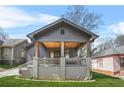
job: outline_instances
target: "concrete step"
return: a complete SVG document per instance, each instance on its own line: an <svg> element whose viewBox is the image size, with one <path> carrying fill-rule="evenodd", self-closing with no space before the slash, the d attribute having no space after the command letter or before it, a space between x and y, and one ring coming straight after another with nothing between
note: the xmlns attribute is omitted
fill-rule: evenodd
<svg viewBox="0 0 124 93"><path fill-rule="evenodd" d="M28 68L27 67L23 67L18 70L28 70Z"/></svg>

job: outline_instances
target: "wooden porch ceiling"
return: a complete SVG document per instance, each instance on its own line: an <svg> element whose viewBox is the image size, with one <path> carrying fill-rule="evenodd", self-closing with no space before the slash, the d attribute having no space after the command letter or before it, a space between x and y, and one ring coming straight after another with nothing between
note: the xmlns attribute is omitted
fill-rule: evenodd
<svg viewBox="0 0 124 93"><path fill-rule="evenodd" d="M43 42L43 45L47 48L60 48L61 46L61 42ZM81 44L78 42L64 42L64 47L67 48L74 48L79 46Z"/></svg>

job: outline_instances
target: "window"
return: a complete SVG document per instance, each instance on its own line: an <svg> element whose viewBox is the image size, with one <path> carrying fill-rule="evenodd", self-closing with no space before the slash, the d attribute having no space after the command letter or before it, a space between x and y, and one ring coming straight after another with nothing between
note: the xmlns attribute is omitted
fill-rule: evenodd
<svg viewBox="0 0 124 93"><path fill-rule="evenodd" d="M61 29L61 35L64 35L64 29Z"/></svg>
<svg viewBox="0 0 124 93"><path fill-rule="evenodd" d="M124 58L121 58L120 61L120 66L123 67L124 67Z"/></svg>
<svg viewBox="0 0 124 93"><path fill-rule="evenodd" d="M100 68L101 67L102 69L103 65L103 61L100 57L100 59L97 59L97 62Z"/></svg>
<svg viewBox="0 0 124 93"><path fill-rule="evenodd" d="M21 56L22 57L24 57L24 51L22 51Z"/></svg>

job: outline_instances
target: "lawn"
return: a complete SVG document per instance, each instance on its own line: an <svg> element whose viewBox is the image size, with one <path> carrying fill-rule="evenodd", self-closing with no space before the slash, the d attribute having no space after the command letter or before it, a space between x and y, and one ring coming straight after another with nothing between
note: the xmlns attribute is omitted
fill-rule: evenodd
<svg viewBox="0 0 124 93"><path fill-rule="evenodd" d="M52 82L42 81L38 81L24 80L16 79L15 76L11 76L2 78L0 78L0 86L3 87L123 87L124 85L124 81L117 78L116 78L109 76L101 74L95 73L93 73L93 79L97 80L94 82Z"/></svg>
<svg viewBox="0 0 124 93"><path fill-rule="evenodd" d="M18 64L13 64L12 66L8 64L0 64L0 68L8 69L13 68L19 66Z"/></svg>

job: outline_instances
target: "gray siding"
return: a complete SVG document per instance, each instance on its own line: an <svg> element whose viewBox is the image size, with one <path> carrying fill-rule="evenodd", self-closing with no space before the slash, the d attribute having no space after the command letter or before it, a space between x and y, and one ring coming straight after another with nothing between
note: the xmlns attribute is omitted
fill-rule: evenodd
<svg viewBox="0 0 124 93"><path fill-rule="evenodd" d="M33 59L34 55L34 46L31 47L26 50L27 56L27 61L31 61Z"/></svg>
<svg viewBox="0 0 124 93"><path fill-rule="evenodd" d="M90 38L87 34L82 31L77 31L79 30L69 27L57 27L59 28L51 29L51 31L46 31L43 33L42 34L40 38L39 37L38 41L70 41L81 42L85 42ZM65 33L64 35L61 35L61 31L60 33L61 29L64 29Z"/></svg>
<svg viewBox="0 0 124 93"><path fill-rule="evenodd" d="M27 61L31 61L34 56L34 46L31 47L26 50L27 54ZM40 57L43 57L41 58L46 57L48 56L46 51L47 51L45 47L41 45L39 48L39 53Z"/></svg>
<svg viewBox="0 0 124 93"><path fill-rule="evenodd" d="M20 62L22 58L26 58L25 47L27 45L27 41L26 41L24 42L23 42L19 44L16 46L15 45L14 52L14 58L18 64Z"/></svg>
<svg viewBox="0 0 124 93"><path fill-rule="evenodd" d="M12 55L11 51L12 53L12 48L2 48L2 52L1 50L2 54L2 60L11 60L11 55Z"/></svg>
<svg viewBox="0 0 124 93"><path fill-rule="evenodd" d="M47 49L43 46L41 45L39 49L40 52L39 53L40 57L44 58L42 57L47 57L47 51L46 53Z"/></svg>

